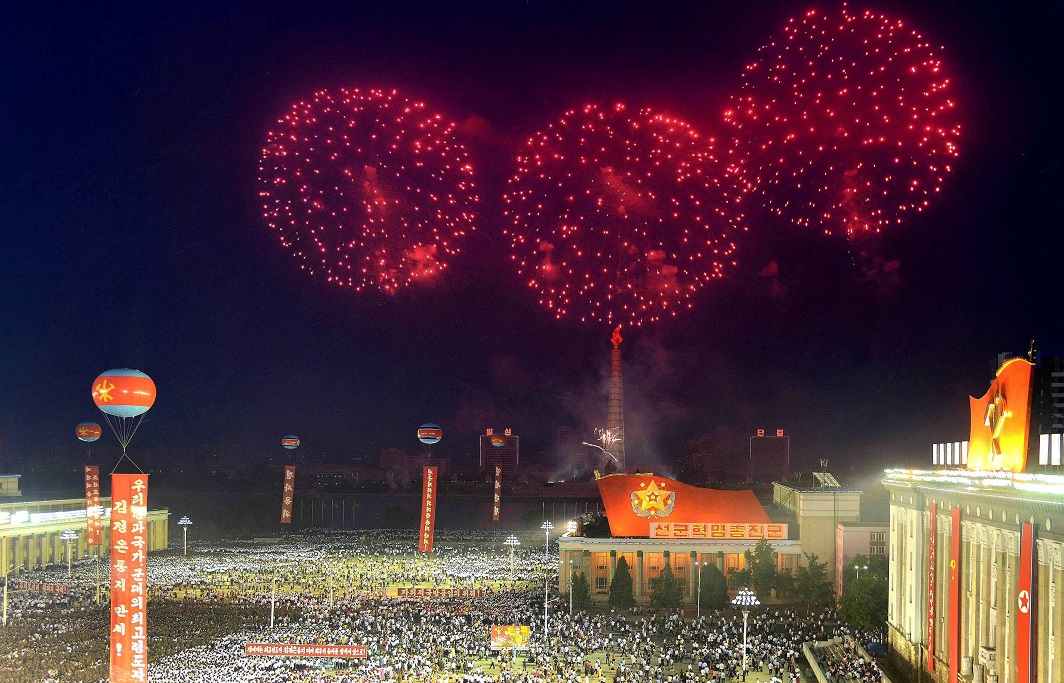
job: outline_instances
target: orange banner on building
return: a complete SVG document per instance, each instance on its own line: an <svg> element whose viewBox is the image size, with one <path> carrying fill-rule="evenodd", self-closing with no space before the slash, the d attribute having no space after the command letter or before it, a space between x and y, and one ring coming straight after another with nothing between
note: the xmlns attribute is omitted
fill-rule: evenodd
<svg viewBox="0 0 1064 683"><path fill-rule="evenodd" d="M493 496L492 521L499 522L501 510L501 491L502 469L501 465L496 464L495 467L494 492Z"/></svg>
<svg viewBox="0 0 1064 683"><path fill-rule="evenodd" d="M425 465L423 469L423 479L422 502L419 529L418 552L425 553L431 553L433 548L436 505L436 493L438 486L438 467Z"/></svg>
<svg viewBox="0 0 1064 683"><path fill-rule="evenodd" d="M949 618L948 622L949 644L949 683L959 683L960 653L960 601L961 597L960 576L960 558L961 540L960 507L952 507L951 512L951 526L949 576Z"/></svg>
<svg viewBox="0 0 1064 683"><path fill-rule="evenodd" d="M100 505L100 491L99 466L86 465L84 469L86 509L86 543L91 546L100 544L102 531L102 509Z"/></svg>
<svg viewBox="0 0 1064 683"><path fill-rule="evenodd" d="M650 537L650 523L713 524L772 524L771 520L751 490L725 490L704 488L687 485L669 478L647 474L615 474L597 478L596 483L605 508L611 534L615 537Z"/></svg>
<svg viewBox="0 0 1064 683"><path fill-rule="evenodd" d="M788 536L787 525L775 523L768 524L720 523L701 522L699 523L650 523L650 537L662 539L672 538L681 539L731 540L786 540Z"/></svg>
<svg viewBox="0 0 1064 683"><path fill-rule="evenodd" d="M928 569L927 618L926 628L927 658L926 667L928 672L935 673L935 635L936 613L937 581L937 505L935 501L931 501L929 508L929 532L927 565Z"/></svg>
<svg viewBox="0 0 1064 683"><path fill-rule="evenodd" d="M110 553L110 683L144 682L148 680L147 569L148 538L147 531L148 474L111 474L112 499Z"/></svg>
<svg viewBox="0 0 1064 683"><path fill-rule="evenodd" d="M1016 683L1034 683L1036 679L1038 639L1037 630L1038 619L1037 614L1037 550L1034 525L1025 521L1022 526L1019 553L1019 574L1017 583L1016 604Z"/></svg>
<svg viewBox="0 0 1064 683"><path fill-rule="evenodd" d="M1022 472L1026 469L1031 406L1031 385L1033 364L1021 358L1013 358L1004 363L998 370L987 392L980 398L969 397L970 415L970 431L967 464L968 469L981 470Z"/></svg>
<svg viewBox="0 0 1064 683"><path fill-rule="evenodd" d="M291 524L292 520L292 512L294 497L295 465L285 465L284 468L282 492L282 501L280 519L280 523L285 524Z"/></svg>

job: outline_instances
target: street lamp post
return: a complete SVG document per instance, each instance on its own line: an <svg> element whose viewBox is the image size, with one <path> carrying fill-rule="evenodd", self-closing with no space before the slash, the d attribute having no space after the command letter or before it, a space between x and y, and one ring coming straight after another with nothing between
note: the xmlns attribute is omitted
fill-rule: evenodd
<svg viewBox="0 0 1064 683"><path fill-rule="evenodd" d="M869 569L868 565L854 565L854 569L856 570L856 577L855 581L859 582L860 572L862 569L867 571Z"/></svg>
<svg viewBox="0 0 1064 683"><path fill-rule="evenodd" d="M759 606L760 602L754 593L747 586L739 589L735 597L731 602L732 606L742 610L743 618L743 672L744 678L746 673L748 665L748 619L750 608Z"/></svg>
<svg viewBox="0 0 1064 683"><path fill-rule="evenodd" d="M700 601L701 579L702 572L701 568L706 564L701 561L695 561L696 571L698 572L697 581L696 608L696 619L700 617Z"/></svg>
<svg viewBox="0 0 1064 683"><path fill-rule="evenodd" d="M178 525L182 527L183 535L183 552L184 556L187 556L187 528L193 524L190 519L187 515L180 518Z"/></svg>
<svg viewBox="0 0 1064 683"><path fill-rule="evenodd" d="M541 529L545 530L545 547L544 558L547 559L549 554L549 535L554 526L550 520L545 520L541 525Z"/></svg>
<svg viewBox="0 0 1064 683"><path fill-rule="evenodd" d="M549 569L545 564L544 569L544 641L548 642L548 603L549 599L548 595L549 575Z"/></svg>
<svg viewBox="0 0 1064 683"><path fill-rule="evenodd" d="M68 572L68 578L72 576L72 547L71 543L78 538L78 533L70 528L60 533L60 539L66 542L67 548Z"/></svg>
<svg viewBox="0 0 1064 683"><path fill-rule="evenodd" d="M511 534L504 542L505 545L509 546L510 552L510 580L513 581L514 567L514 548L520 545L520 541L515 535Z"/></svg>

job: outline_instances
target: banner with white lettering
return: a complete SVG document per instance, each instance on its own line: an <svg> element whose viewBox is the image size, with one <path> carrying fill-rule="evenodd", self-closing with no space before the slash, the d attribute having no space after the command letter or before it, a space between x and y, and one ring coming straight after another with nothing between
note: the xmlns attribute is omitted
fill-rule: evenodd
<svg viewBox="0 0 1064 683"><path fill-rule="evenodd" d="M144 682L148 680L147 637L147 603L148 599L147 570L148 537L147 528L148 474L111 474L112 499L110 553L110 683Z"/></svg>
<svg viewBox="0 0 1064 683"><path fill-rule="evenodd" d="M423 469L423 480L422 503L419 527L418 552L425 553L431 553L433 548L438 466L425 465Z"/></svg>
<svg viewBox="0 0 1064 683"><path fill-rule="evenodd" d="M282 492L282 501L280 519L280 523L285 524L291 524L292 520L292 512L294 497L295 465L285 465L284 470Z"/></svg>
<svg viewBox="0 0 1064 683"><path fill-rule="evenodd" d="M100 491L99 466L88 465L84 467L86 510L86 543L91 546L100 545L102 532L102 510L100 504Z"/></svg>
<svg viewBox="0 0 1064 683"><path fill-rule="evenodd" d="M502 469L501 465L495 464L495 470L494 489L492 513L492 521L499 522L501 509L501 495Z"/></svg>

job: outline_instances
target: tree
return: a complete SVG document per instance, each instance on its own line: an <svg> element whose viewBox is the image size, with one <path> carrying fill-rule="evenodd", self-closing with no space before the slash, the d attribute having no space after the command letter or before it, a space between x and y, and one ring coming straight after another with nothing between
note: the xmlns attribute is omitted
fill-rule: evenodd
<svg viewBox="0 0 1064 683"><path fill-rule="evenodd" d="M806 564L798 569L795 579L795 589L803 603L807 606L814 606L832 604L832 589L827 579L826 565L818 561L817 555L809 553L804 553Z"/></svg>
<svg viewBox="0 0 1064 683"><path fill-rule="evenodd" d="M840 606L840 615L851 625L861 630L880 632L885 628L887 612L888 592L887 581L883 578L876 575L862 573L860 579L856 580L847 587Z"/></svg>
<svg viewBox="0 0 1064 683"><path fill-rule="evenodd" d="M788 597L794 594L795 590L795 578L793 574L789 572L779 572L776 577L775 585L778 595Z"/></svg>
<svg viewBox="0 0 1064 683"><path fill-rule="evenodd" d="M630 609L634 604L633 586L632 577L626 559L622 556L617 562L612 581L610 585L609 599L609 603L611 607L623 609Z"/></svg>
<svg viewBox="0 0 1064 683"><path fill-rule="evenodd" d="M579 572L573 576L572 597L574 608L585 609L590 606L591 598L589 582L585 573Z"/></svg>
<svg viewBox="0 0 1064 683"><path fill-rule="evenodd" d="M726 579L720 569L713 564L709 564L700 567L701 580L700 604L703 609L721 609L727 606L728 600Z"/></svg>
<svg viewBox="0 0 1064 683"><path fill-rule="evenodd" d="M846 562L844 567L843 582L844 592L858 577L863 578L867 575L879 577L886 581L888 574L888 568L887 557L880 555L857 555Z"/></svg>
<svg viewBox="0 0 1064 683"><path fill-rule="evenodd" d="M679 584L667 563L661 576L656 578L651 581L652 592L651 603L654 607L665 608L672 608L679 607L681 602L681 596Z"/></svg>
<svg viewBox="0 0 1064 683"><path fill-rule="evenodd" d="M776 576L776 553L766 539L761 539L751 551L745 551L747 565L750 571L750 578L754 591L762 595L767 595L774 585Z"/></svg>

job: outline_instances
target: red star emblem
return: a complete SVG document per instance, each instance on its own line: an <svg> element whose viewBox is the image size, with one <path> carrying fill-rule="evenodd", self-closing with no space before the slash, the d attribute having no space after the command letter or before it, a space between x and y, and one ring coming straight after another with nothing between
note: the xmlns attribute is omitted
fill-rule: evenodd
<svg viewBox="0 0 1064 683"><path fill-rule="evenodd" d="M1029 590L1021 590L1018 595L1018 608L1021 614L1028 614L1030 610L1030 604L1031 596Z"/></svg>

